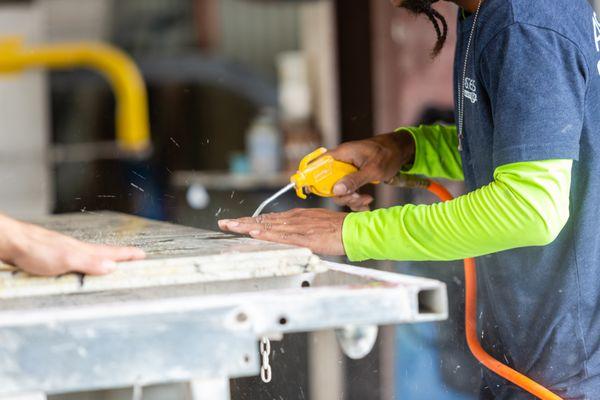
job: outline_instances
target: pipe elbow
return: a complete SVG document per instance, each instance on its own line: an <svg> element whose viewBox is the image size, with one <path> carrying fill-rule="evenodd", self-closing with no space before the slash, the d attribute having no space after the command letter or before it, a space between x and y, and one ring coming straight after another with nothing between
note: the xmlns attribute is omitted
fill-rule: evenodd
<svg viewBox="0 0 600 400"><path fill-rule="evenodd" d="M21 38L13 37L0 39L0 72L8 73L17 72L30 68L40 68L59 69L79 67L89 68L98 72L108 80L114 92L117 105L116 116L116 140L120 147L127 152L142 153L150 148L150 136L149 117L147 93L141 73L132 59L124 52L114 47L102 43L82 42L44 45L28 48L23 45Z"/></svg>
<svg viewBox="0 0 600 400"><path fill-rule="evenodd" d="M90 67L97 70L109 81L114 92L117 105L116 114L116 141L123 150L139 153L147 150L150 145L150 136L148 102L146 89L142 75L134 61L124 52L114 47L103 44L83 44L78 45L82 52L82 61Z"/></svg>

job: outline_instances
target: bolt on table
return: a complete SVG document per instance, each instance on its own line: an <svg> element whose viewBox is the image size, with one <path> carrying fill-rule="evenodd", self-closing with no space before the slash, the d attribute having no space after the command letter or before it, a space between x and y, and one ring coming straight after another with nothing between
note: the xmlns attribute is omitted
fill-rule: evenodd
<svg viewBox="0 0 600 400"><path fill-rule="evenodd" d="M447 318L446 285L437 281L322 261L306 249L291 247L113 213L50 216L35 223L90 242L139 246L148 253L147 260L121 263L118 271L108 276L90 277L75 274L52 278L32 277L0 263L0 399L42 399L51 394L188 381L192 398L229 399L229 378L259 375L261 359L257 345L261 337L279 338L286 333L336 329L344 353L355 358L366 355L374 343L378 325L434 321Z"/></svg>

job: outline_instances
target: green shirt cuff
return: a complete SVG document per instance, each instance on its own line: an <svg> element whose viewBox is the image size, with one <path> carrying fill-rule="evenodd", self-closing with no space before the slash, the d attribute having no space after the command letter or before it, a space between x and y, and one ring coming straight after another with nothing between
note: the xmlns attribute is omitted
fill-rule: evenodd
<svg viewBox="0 0 600 400"><path fill-rule="evenodd" d="M400 133L410 133L414 139L415 147L415 154L413 165L405 167L400 173L410 175L421 175L433 178L444 178L454 180L463 180L462 161L460 153L458 151L458 140L455 126L434 125L428 126L422 125L418 127L404 127L397 130Z"/></svg>
<svg viewBox="0 0 600 400"><path fill-rule="evenodd" d="M424 154L424 150L419 148L423 146L422 142L416 132L416 128L404 127L396 130L396 133L401 134L410 134L413 138L415 145L415 154L413 162L414 163L403 166L399 172L400 173L410 175L415 175L419 174L418 169L420 164L424 163L423 162L421 155Z"/></svg>
<svg viewBox="0 0 600 400"><path fill-rule="evenodd" d="M364 221L368 216L369 212L354 212L347 215L343 223L342 236L343 245L348 259L353 262L360 262L369 259L369 257L363 253L364 245L361 247L360 230L369 225L364 223Z"/></svg>

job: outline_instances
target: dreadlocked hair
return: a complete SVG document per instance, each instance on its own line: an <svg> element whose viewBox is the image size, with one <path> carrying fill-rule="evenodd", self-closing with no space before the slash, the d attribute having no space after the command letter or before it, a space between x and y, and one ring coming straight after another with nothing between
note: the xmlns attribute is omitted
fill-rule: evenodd
<svg viewBox="0 0 600 400"><path fill-rule="evenodd" d="M437 57L443 48L446 42L448 33L448 25L446 19L439 12L432 8L427 9L429 10L424 11L425 14L430 20L433 24L436 31L437 37L437 41L435 46L432 52L432 57ZM441 23L442 27L441 30L437 20Z"/></svg>
<svg viewBox="0 0 600 400"><path fill-rule="evenodd" d="M405 0L400 7L404 8L415 14L425 14L432 23L435 29L437 36L437 42L431 54L433 58L439 55L446 42L448 33L448 25L446 20L442 14L432 8L432 4L440 0Z"/></svg>

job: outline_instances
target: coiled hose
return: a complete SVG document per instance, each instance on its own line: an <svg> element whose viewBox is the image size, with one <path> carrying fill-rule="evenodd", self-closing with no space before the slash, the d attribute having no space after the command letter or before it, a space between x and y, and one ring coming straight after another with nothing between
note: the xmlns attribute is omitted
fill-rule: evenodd
<svg viewBox="0 0 600 400"><path fill-rule="evenodd" d="M477 286L476 263L474 258L469 258L464 260L465 284L465 325L466 339L469 349L478 361L490 370L503 378L542 400L562 400L560 397L538 383L494 358L484 350L479 341L477 326ZM438 183L425 179L403 175L399 175L388 183L395 186L417 188L422 188L427 190L444 202L452 200L454 198L445 187Z"/></svg>

